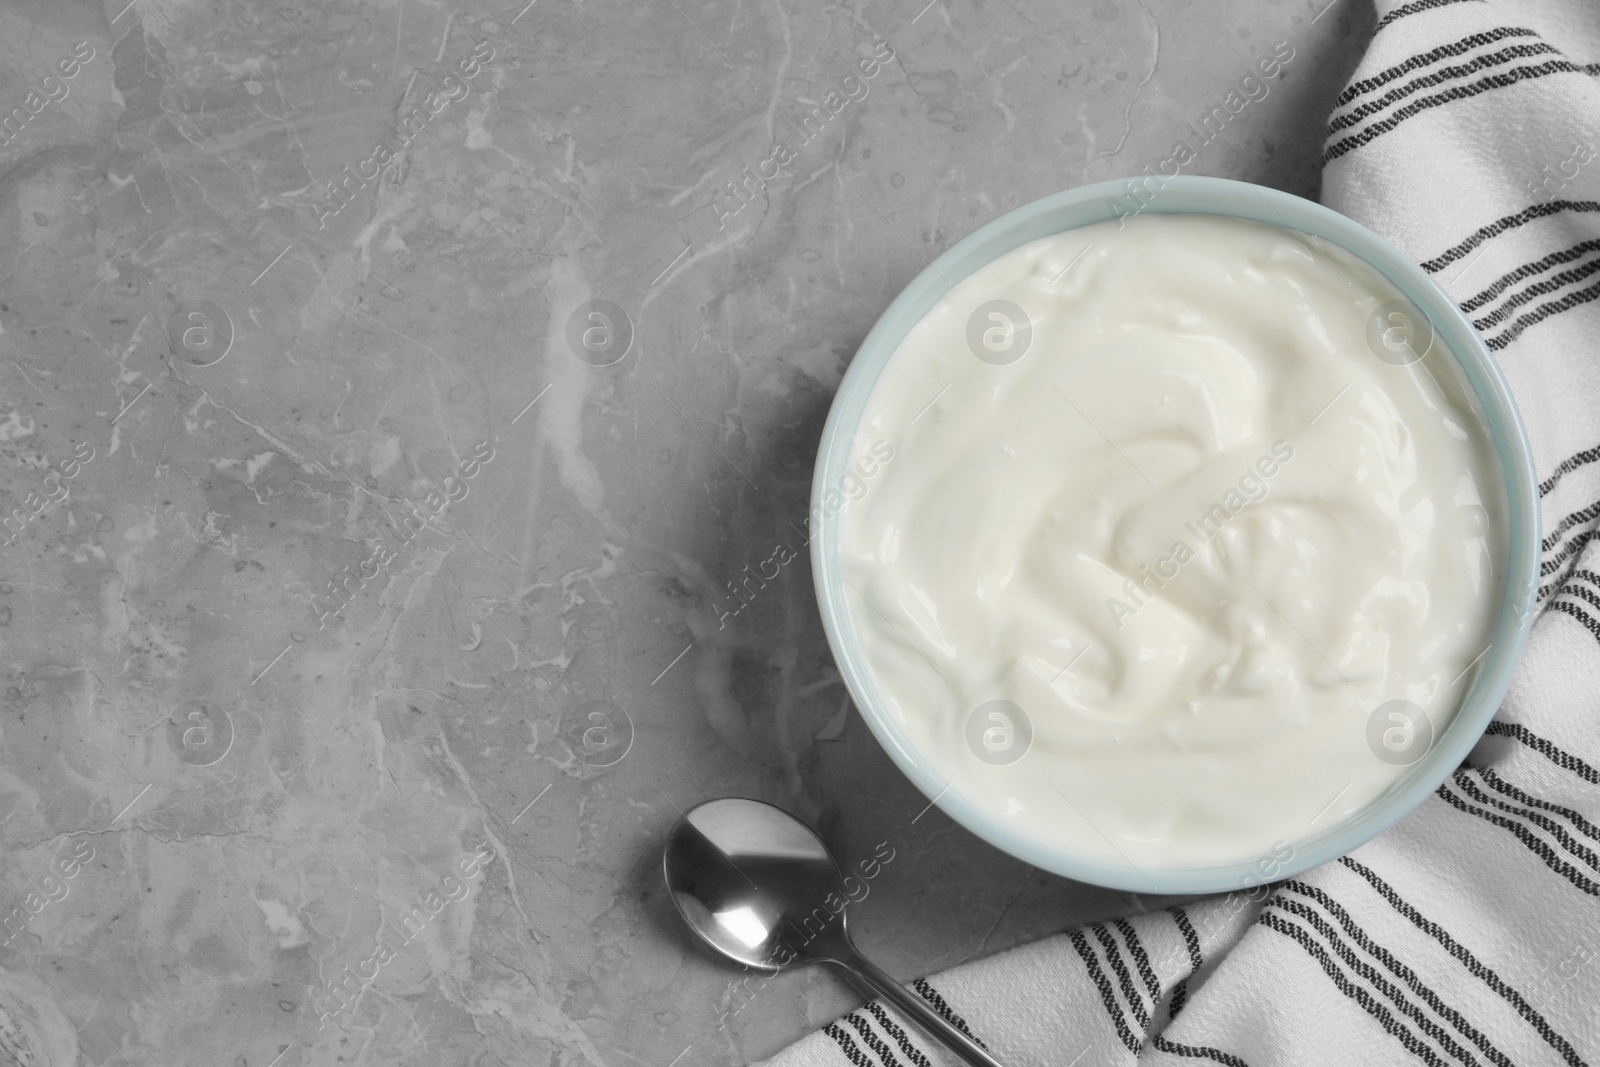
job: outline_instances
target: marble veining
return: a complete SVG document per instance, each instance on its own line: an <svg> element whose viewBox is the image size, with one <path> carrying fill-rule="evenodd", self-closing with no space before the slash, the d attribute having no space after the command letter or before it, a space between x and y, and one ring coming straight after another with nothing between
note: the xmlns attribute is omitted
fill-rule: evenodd
<svg viewBox="0 0 1600 1067"><path fill-rule="evenodd" d="M810 819L845 865L874 872L852 921L864 948L905 979L1087 920L1161 905L1043 875L980 844L907 784L854 715L821 633L806 559L811 461L831 396L856 346L892 296L945 247L994 215L1071 184L1150 172L1188 142L1184 171L1242 177L1314 196L1322 117L1372 26L1354 1L1239 0L1218 11L1166 0L789 3L370 0L11 0L0 8L0 890L0 1058L23 1065L720 1064L761 1059L856 1002L847 984L815 969L754 981L689 945L663 892L659 845L679 810L716 795L758 795ZM1192 129L1217 107L1228 117L1202 142ZM1282 46L1294 54L1272 77L1261 63Z"/></svg>

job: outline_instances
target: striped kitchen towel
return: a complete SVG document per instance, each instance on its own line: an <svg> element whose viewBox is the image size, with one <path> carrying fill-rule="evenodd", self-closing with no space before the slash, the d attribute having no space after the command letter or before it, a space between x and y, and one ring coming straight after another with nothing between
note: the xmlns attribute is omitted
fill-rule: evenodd
<svg viewBox="0 0 1600 1067"><path fill-rule="evenodd" d="M1324 152L1324 202L1384 235L1419 262L1470 315L1500 362L1528 426L1541 485L1544 536L1541 595L1530 643L1499 716L1467 762L1415 814L1348 857L1272 887L1082 928L918 981L915 989L1011 1065L1225 1064L1234 1067L1422 1064L1600 1065L1600 80L1600 0L1378 0L1378 27L1361 67L1334 106ZM956 1061L884 1006L871 1003L768 1060L771 1067L942 1065Z"/></svg>

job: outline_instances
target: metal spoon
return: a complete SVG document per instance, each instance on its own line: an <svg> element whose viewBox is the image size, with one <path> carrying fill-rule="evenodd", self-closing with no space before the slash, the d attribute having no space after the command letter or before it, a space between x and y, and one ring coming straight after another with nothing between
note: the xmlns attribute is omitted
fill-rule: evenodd
<svg viewBox="0 0 1600 1067"><path fill-rule="evenodd" d="M844 879L833 857L809 827L779 808L752 799L728 798L705 802L683 815L670 830L664 854L665 880L676 907L692 930L719 954L772 975L795 963L829 962L838 966L871 993L887 1001L974 1067L1002 1067L1001 1063L924 1001L858 953L847 934Z"/></svg>

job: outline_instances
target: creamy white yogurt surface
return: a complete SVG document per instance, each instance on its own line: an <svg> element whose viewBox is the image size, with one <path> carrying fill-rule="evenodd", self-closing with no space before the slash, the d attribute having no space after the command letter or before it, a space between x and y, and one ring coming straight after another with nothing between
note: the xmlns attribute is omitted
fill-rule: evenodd
<svg viewBox="0 0 1600 1067"><path fill-rule="evenodd" d="M836 519L850 614L877 686L918 747L955 789L1028 836L1102 863L1159 869L1252 861L1332 828L1398 780L1451 719L1485 649L1503 583L1505 507L1496 457L1455 362L1437 341L1419 360L1427 329L1387 304L1401 297L1377 271L1335 245L1278 227L1214 216L1149 214L1066 232L1016 249L964 280L905 337L876 384L852 446L852 463L888 441L895 458Z"/></svg>

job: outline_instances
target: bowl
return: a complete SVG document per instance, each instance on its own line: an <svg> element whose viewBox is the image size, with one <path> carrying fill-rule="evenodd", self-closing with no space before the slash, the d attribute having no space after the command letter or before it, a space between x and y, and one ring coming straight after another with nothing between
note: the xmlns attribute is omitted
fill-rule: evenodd
<svg viewBox="0 0 1600 1067"><path fill-rule="evenodd" d="M1471 322L1427 274L1394 246L1357 223L1321 205L1271 188L1220 178L1180 176L1134 198L1132 182L1112 181L1065 190L1004 214L956 243L913 279L884 312L861 344L837 391L822 433L811 491L812 536L809 544L816 593L826 637L850 694L875 737L906 776L951 818L988 843L1035 867L1084 882L1128 891L1185 894L1226 891L1292 876L1345 854L1390 828L1426 798L1459 766L1487 727L1506 692L1529 632L1540 555L1537 477L1525 431L1500 370ZM1506 504L1506 581L1492 629L1492 641L1456 713L1423 758L1367 807L1303 842L1283 862L1157 869L1105 863L1026 836L986 812L948 784L889 711L863 653L848 607L838 553L837 492L847 470L850 448L869 396L901 340L955 285L1000 256L1036 239L1130 214L1135 207L1141 213L1212 214L1262 222L1330 240L1371 265L1432 322L1435 341L1454 357L1498 458Z"/></svg>

